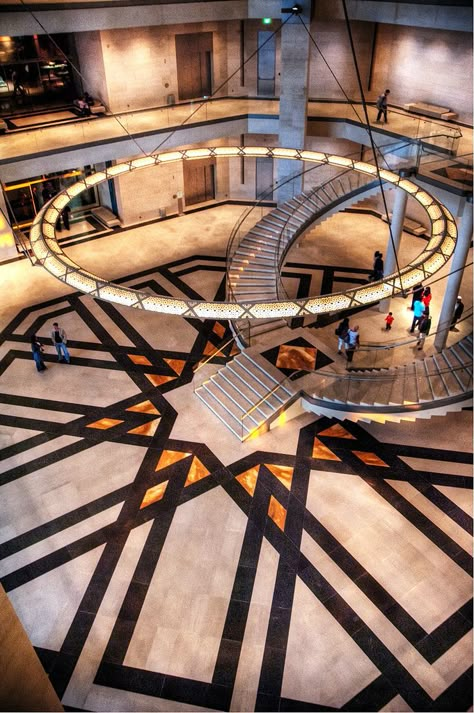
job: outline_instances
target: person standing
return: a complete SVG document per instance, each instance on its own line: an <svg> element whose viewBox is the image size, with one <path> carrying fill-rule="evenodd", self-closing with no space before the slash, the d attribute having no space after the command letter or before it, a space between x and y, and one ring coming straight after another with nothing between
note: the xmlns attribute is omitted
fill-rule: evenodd
<svg viewBox="0 0 474 713"><path fill-rule="evenodd" d="M428 285L424 290L421 302L422 301L425 307L425 308L429 310L429 306L432 298L431 289Z"/></svg>
<svg viewBox="0 0 474 713"><path fill-rule="evenodd" d="M425 307L420 299L414 302L413 310L414 314L412 324L410 329L410 333L413 333L422 316L424 312Z"/></svg>
<svg viewBox="0 0 474 713"><path fill-rule="evenodd" d="M346 339L349 329L349 318L345 317L340 323L336 329L335 333L338 337L338 354L341 355L342 353L342 349L346 344Z"/></svg>
<svg viewBox="0 0 474 713"><path fill-rule="evenodd" d="M375 258L374 265L374 280L379 280L383 278L384 268L383 255L379 252L378 256Z"/></svg>
<svg viewBox="0 0 474 713"><path fill-rule="evenodd" d="M458 296L455 307L450 327L450 331L453 331L457 322L461 317L464 310L464 305L461 296Z"/></svg>
<svg viewBox="0 0 474 713"><path fill-rule="evenodd" d="M50 200L56 195L56 192L51 182L49 180L44 187L42 191L43 206L46 203Z"/></svg>
<svg viewBox="0 0 474 713"><path fill-rule="evenodd" d="M59 327L59 325L57 322L53 324L53 329L51 333L51 338L54 346L55 346L58 356L58 361L62 362L66 361L69 365L70 361L70 355L66 346L67 342L67 336L65 330ZM63 353L64 359L62 356Z"/></svg>
<svg viewBox="0 0 474 713"><path fill-rule="evenodd" d="M393 324L394 318L392 312L389 312L387 316L385 318L385 324L386 322L385 330L387 331L391 330L392 322Z"/></svg>
<svg viewBox="0 0 474 713"><path fill-rule="evenodd" d="M388 123L387 117L388 101L388 96L391 90L387 89L376 99L376 106L378 110L377 117L376 121L379 122L382 116L382 114L386 123Z"/></svg>
<svg viewBox="0 0 474 713"><path fill-rule="evenodd" d="M37 340L36 334L31 334L31 347L33 356L36 366L38 372L41 372L47 369L47 368L42 359L42 354L43 348L41 343Z"/></svg>
<svg viewBox="0 0 474 713"><path fill-rule="evenodd" d="M353 327L350 327L347 336L346 357L348 362L350 363L352 362L355 350L358 348L360 343L359 338L359 326L357 325Z"/></svg>
<svg viewBox="0 0 474 713"><path fill-rule="evenodd" d="M415 300L416 301L421 301L424 293L424 289L423 285L420 283L413 288L412 295L412 303L410 308L413 312Z"/></svg>
<svg viewBox="0 0 474 713"><path fill-rule="evenodd" d="M420 350L423 348L425 340L429 333L431 325L431 318L428 311L425 310L418 324L418 328L417 349Z"/></svg>

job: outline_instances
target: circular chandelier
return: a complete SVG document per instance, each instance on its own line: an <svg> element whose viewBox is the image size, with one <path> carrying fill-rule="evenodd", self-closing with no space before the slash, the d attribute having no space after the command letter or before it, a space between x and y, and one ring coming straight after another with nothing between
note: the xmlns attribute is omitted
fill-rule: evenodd
<svg viewBox="0 0 474 713"><path fill-rule="evenodd" d="M111 282L82 268L64 253L57 242L55 226L60 213L70 201L84 191L103 182L137 170L181 161L210 158L261 157L295 160L328 165L354 171L377 178L377 167L368 163L341 156L312 151L286 148L252 147L237 147L232 146L168 151L117 164L83 179L62 191L43 207L36 217L30 232L31 248L36 259L49 273L70 287L96 298L143 310L203 319L265 319L277 317L298 317L339 311L361 306L366 306L408 290L437 272L448 260L455 249L457 230L453 216L441 202L411 181L391 171L383 169L378 172L382 180L405 191L421 205L428 215L432 231L425 249L406 266L374 283L327 295L269 302L256 300L248 301L222 302L184 299L155 295Z"/></svg>

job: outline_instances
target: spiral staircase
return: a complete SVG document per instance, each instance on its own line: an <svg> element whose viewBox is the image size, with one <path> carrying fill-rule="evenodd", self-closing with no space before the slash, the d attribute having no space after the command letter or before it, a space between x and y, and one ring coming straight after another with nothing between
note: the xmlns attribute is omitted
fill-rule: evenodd
<svg viewBox="0 0 474 713"><path fill-rule="evenodd" d="M441 352L403 365L385 369L358 370L347 374L320 370L283 379L280 371L261 356L255 347L246 348L230 362L195 388L195 393L232 433L243 441L268 429L292 403L300 399L303 408L316 413L358 420L399 421L403 419L426 418L464 408L472 397L472 333ZM237 301L264 299L269 301L281 299L284 292L280 277L280 271L289 248L302 233L316 221L326 220L334 213L379 189L379 182L363 176L353 176L349 171L341 171L322 184L297 196L272 210L247 231L237 229L231 238L227 262L229 296ZM288 325L284 319L259 321L251 336ZM242 334L244 325L236 321L234 328L236 334Z"/></svg>

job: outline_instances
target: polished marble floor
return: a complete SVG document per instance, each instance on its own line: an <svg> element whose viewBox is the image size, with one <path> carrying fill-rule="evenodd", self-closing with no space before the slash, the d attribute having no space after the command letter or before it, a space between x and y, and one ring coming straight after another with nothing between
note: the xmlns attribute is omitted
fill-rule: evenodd
<svg viewBox="0 0 474 713"><path fill-rule="evenodd" d="M230 337L226 322L201 322L129 310L74 293L25 260L0 266L4 294L0 309L0 579L66 709L94 711L288 710L439 711L469 710L472 700L472 410L412 423L360 424L306 414L241 445L194 396L193 366ZM113 279L157 293L209 298L223 296L226 239L241 209L227 205L164 222L91 238L66 248L73 258ZM332 247L316 255L314 232L289 254L287 285L316 284L345 267L345 279L357 280L373 254L373 245L361 245L356 233L367 235L367 218L344 214L316 228L323 246L333 234ZM262 350L284 372L299 364L316 366L338 361L333 324L294 332L293 338L269 336ZM55 320L68 332L71 364L59 364L48 335ZM28 345L32 330L45 342L47 371L37 374ZM366 332L382 328L383 316L374 307L357 316ZM406 301L396 301L396 330L405 334L409 320ZM349 222L354 232L351 252L335 236L348 238ZM231 357L231 346L215 360L221 365ZM384 225L369 224L374 240ZM408 257L414 248L408 240L403 249Z"/></svg>

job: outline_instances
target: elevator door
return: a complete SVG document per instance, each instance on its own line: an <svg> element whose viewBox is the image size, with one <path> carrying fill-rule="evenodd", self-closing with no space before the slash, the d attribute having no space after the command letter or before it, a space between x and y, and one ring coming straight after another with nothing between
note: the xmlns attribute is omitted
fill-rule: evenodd
<svg viewBox="0 0 474 713"><path fill-rule="evenodd" d="M185 198L186 206L211 200L215 198L215 168L214 161L206 159L206 160L183 161Z"/></svg>
<svg viewBox="0 0 474 713"><path fill-rule="evenodd" d="M175 35L178 84L178 95L181 100L210 96L212 92L212 55L213 49L212 32L196 33Z"/></svg>
<svg viewBox="0 0 474 713"><path fill-rule="evenodd" d="M273 195L272 185L273 183L273 159L265 157L256 157L256 199L264 198L270 200L272 199Z"/></svg>

